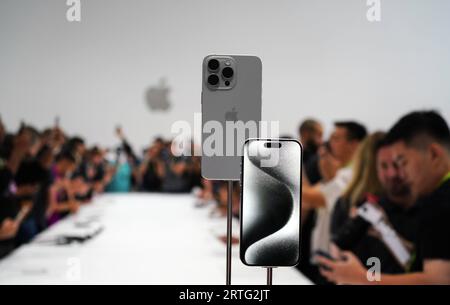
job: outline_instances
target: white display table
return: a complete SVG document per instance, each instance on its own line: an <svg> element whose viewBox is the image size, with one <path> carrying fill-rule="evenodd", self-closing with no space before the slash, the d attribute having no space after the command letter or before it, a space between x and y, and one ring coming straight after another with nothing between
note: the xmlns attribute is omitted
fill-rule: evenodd
<svg viewBox="0 0 450 305"><path fill-rule="evenodd" d="M226 245L217 237L226 233L226 219L209 217L210 209L206 207L198 208L194 207L194 197L191 195L135 194L104 195L97 197L92 203L82 207L77 215L71 216L53 226L41 234L31 243L23 246L0 262L0 284L225 284L225 259ZM250 268L240 262L238 254L239 246L233 246L233 259L232 284L266 284L266 270L261 268ZM84 234L97 224L103 226L103 231L92 239L80 244L59 245L49 242L64 234ZM274 268L274 284L310 284L310 281L294 268ZM234 222L234 235L238 234L238 223ZM91 221L89 228L84 228L79 225Z"/></svg>

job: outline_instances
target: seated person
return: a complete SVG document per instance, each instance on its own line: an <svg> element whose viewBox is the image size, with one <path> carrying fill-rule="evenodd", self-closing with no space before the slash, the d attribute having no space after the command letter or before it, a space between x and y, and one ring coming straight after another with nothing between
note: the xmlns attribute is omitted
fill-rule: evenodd
<svg viewBox="0 0 450 305"><path fill-rule="evenodd" d="M313 209L316 211L317 215L311 238L311 253L313 254L317 251L329 252L330 248L330 225L331 213L337 200L348 186L352 177L352 169L351 164L355 154L361 142L366 136L366 131L365 127L355 122L336 122L334 131L331 136L329 145L323 145L320 149L320 155L319 166L321 170L322 181L315 185L309 186L305 184L302 190L302 212Z"/></svg>
<svg viewBox="0 0 450 305"><path fill-rule="evenodd" d="M421 271L401 274L380 274L376 281L369 280L366 269L361 261L352 253L347 251L341 254L343 259L334 261L321 257L317 258L322 265L326 266L327 270L322 270L322 274L331 281L341 284L382 284L386 285L425 284L450 284L450 221L450 130L445 120L437 113L433 111L418 111L409 114L401 118L391 129L386 137L386 142L390 144L393 152L396 165L410 188L414 198L419 198L416 203L420 208L420 217L418 229L418 241L422 264Z"/></svg>
<svg viewBox="0 0 450 305"><path fill-rule="evenodd" d="M192 161L190 157L184 156L173 156L171 149L171 143L167 145L166 149L169 154L166 162L162 172L162 182L161 189L163 192L182 193L190 192L192 187L191 180L192 165Z"/></svg>
<svg viewBox="0 0 450 305"><path fill-rule="evenodd" d="M142 191L153 192L161 191L162 179L163 174L165 166L165 162L163 158L162 153L164 147L162 139L157 138L154 142L146 151L142 162L139 167L137 177L138 183Z"/></svg>
<svg viewBox="0 0 450 305"><path fill-rule="evenodd" d="M15 247L19 240L17 239L19 230L22 229L23 222L31 209L33 202L33 198L36 194L42 179L42 172L35 162L30 162L22 162L14 178L15 192L3 197L0 197L0 258L10 253Z"/></svg>
<svg viewBox="0 0 450 305"><path fill-rule="evenodd" d="M367 262L369 258L375 257L380 260L381 272L393 274L420 269L420 262L417 251L418 225L419 209L414 205L414 199L411 194L409 187L404 180L394 162L392 150L382 142L383 133L375 133L367 138L361 146L361 150L357 155L355 162L355 175L348 189L336 204L331 221L331 230L332 240L337 247L332 247L331 256L336 257L341 257L340 250L352 251L361 262ZM386 236L380 233L380 227L375 226L360 216L358 212L364 204L369 204L380 212L386 225L399 237L398 242L403 243L398 245L386 244ZM400 259L395 255L397 251L403 251L401 247L406 251ZM392 248L397 246L401 249Z"/></svg>
<svg viewBox="0 0 450 305"><path fill-rule="evenodd" d="M1 157L0 168L0 196L8 194L15 175L20 165L25 158L31 154L31 151L35 144L36 140L33 132L27 128L21 128L17 134L18 135L9 135L5 137L2 143L0 159Z"/></svg>
<svg viewBox="0 0 450 305"><path fill-rule="evenodd" d="M78 211L80 204L76 199L71 179L70 178L76 167L76 160L72 153L68 151L63 151L56 156L55 162L51 169L53 182L49 189L49 203L47 211L48 223L50 225L54 224L69 213L74 213Z"/></svg>

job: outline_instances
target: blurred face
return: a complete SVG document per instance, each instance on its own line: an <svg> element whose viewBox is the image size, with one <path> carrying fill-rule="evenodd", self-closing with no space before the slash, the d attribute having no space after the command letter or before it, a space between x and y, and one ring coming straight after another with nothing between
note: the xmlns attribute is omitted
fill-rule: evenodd
<svg viewBox="0 0 450 305"><path fill-rule="evenodd" d="M85 154L86 148L87 147L83 144L80 144L78 146L77 144L76 150L76 154L79 156L77 157L81 157Z"/></svg>
<svg viewBox="0 0 450 305"><path fill-rule="evenodd" d="M62 160L60 163L59 170L60 170L62 175L66 176L69 175L74 172L76 168L76 164L75 163L68 160Z"/></svg>
<svg viewBox="0 0 450 305"><path fill-rule="evenodd" d="M394 160L398 169L408 185L409 185L414 196L422 196L432 191L435 186L434 184L433 163L431 155L426 148L420 149L408 146L403 141L399 141L391 146Z"/></svg>
<svg viewBox="0 0 450 305"><path fill-rule="evenodd" d="M53 155L51 151L49 150L45 155L44 154L40 160L41 164L44 168L49 169L51 166L53 162Z"/></svg>
<svg viewBox="0 0 450 305"><path fill-rule="evenodd" d="M32 138L31 134L27 131L24 131L19 134L16 135L14 141L15 141L14 146L24 152L29 153L33 143L32 142Z"/></svg>
<svg viewBox="0 0 450 305"><path fill-rule="evenodd" d="M226 204L228 200L228 190L226 185L220 187L218 193L218 198L221 204Z"/></svg>
<svg viewBox="0 0 450 305"><path fill-rule="evenodd" d="M389 197L404 197L410 195L410 189L397 165L394 161L394 155L393 151L391 147L384 147L379 149L377 155L377 160L376 162L378 179Z"/></svg>
<svg viewBox="0 0 450 305"><path fill-rule="evenodd" d="M317 148L322 145L323 141L323 129L321 125L320 124L316 124L313 130L304 132L304 133L300 135L301 140L306 147L311 148Z"/></svg>
<svg viewBox="0 0 450 305"><path fill-rule="evenodd" d="M72 180L72 186L76 193L83 194L81 193L86 193L89 189L88 185L87 185L82 177L78 177Z"/></svg>
<svg viewBox="0 0 450 305"><path fill-rule="evenodd" d="M164 147L164 143L161 141L155 141L154 144L155 147L159 150L163 149Z"/></svg>
<svg viewBox="0 0 450 305"><path fill-rule="evenodd" d="M313 137L316 144L316 145L320 146L323 142L323 129L321 125L319 124L317 124L314 135L314 137Z"/></svg>
<svg viewBox="0 0 450 305"><path fill-rule="evenodd" d="M102 163L103 162L103 158L101 154L97 154L93 155L92 159L92 163L95 165L98 165Z"/></svg>
<svg viewBox="0 0 450 305"><path fill-rule="evenodd" d="M39 150L41 147L41 140L39 139L33 142L31 146L29 152L31 156L35 157L39 151Z"/></svg>
<svg viewBox="0 0 450 305"><path fill-rule="evenodd" d="M336 127L333 132L330 138L330 144L331 150L333 154L338 160L342 161L346 161L351 158L357 146L356 141L349 141L347 131L345 128L340 127Z"/></svg>
<svg viewBox="0 0 450 305"><path fill-rule="evenodd" d="M147 153L148 157L153 158L157 158L161 149L161 148L155 145L151 147L147 150Z"/></svg>

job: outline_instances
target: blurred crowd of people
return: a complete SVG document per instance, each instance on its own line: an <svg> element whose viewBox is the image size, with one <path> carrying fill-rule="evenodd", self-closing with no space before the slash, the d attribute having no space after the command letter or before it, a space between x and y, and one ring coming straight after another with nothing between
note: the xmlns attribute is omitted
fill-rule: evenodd
<svg viewBox="0 0 450 305"><path fill-rule="evenodd" d="M372 283L391 284L450 284L450 186L450 133L448 125L444 118L435 111L417 111L405 115L387 131L379 131L369 134L364 126L356 122L336 122L328 142L322 142L323 128L317 120L307 120L299 127L299 137L304 146L304 176L302 198L302 258L299 269L317 284L368 284Z"/></svg>
<svg viewBox="0 0 450 305"><path fill-rule="evenodd" d="M446 120L435 111L419 111L406 114L388 130L369 133L363 124L353 121L336 121L329 137L325 142L323 127L318 120L308 119L300 124L297 136L283 134L282 138L297 138L303 145L303 165L301 229L301 259L297 268L314 283L327 285L332 284L450 284L450 193L450 131ZM225 217L227 197L227 186L224 182L204 181L204 186L198 195L217 204L213 210ZM233 198L233 215L239 218L239 185L235 184ZM234 236L233 243L239 243L238 237Z"/></svg>
<svg viewBox="0 0 450 305"><path fill-rule="evenodd" d="M198 157L175 157L171 151L171 142L158 137L139 157L125 138L121 128L117 128L116 133L120 144L115 148L109 150L95 146L87 147L84 139L77 136L69 136L57 125L41 131L30 125L22 124L17 132L8 132L0 119L0 258L6 256L19 246L30 241L39 233L68 215L76 213L81 206L90 203L93 196L105 192L124 192L135 191L180 193L189 192L196 186L201 186L200 161Z"/></svg>
<svg viewBox="0 0 450 305"><path fill-rule="evenodd" d="M450 174L450 132L446 120L435 111L417 111L405 115L388 130L369 133L363 124L353 121L336 122L328 139L324 140L323 126L316 119L308 119L301 123L296 136L282 136L299 139L303 146L303 165L301 229L301 261L297 268L314 282L320 284L364 284L371 283L394 284L450 284ZM0 121L0 257L7 255L16 247L31 240L35 235L71 213L76 213L80 206L88 203L96 193L121 191L167 192L174 193L193 192L201 205L213 206L212 213L220 217L226 217L228 186L226 182L205 180L201 176L200 157L174 156L171 149L172 142L157 137L140 155L135 152L120 128L115 131L121 145L112 150L87 146L81 137L70 137L57 126L41 131L24 123L16 133L8 133ZM240 186L234 181L232 199L234 216L239 218ZM371 275L367 271L374 264L375 268Z"/></svg>

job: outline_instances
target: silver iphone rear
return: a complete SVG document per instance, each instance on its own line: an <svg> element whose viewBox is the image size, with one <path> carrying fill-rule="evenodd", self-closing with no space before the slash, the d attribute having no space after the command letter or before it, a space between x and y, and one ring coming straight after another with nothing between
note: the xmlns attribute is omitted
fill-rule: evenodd
<svg viewBox="0 0 450 305"><path fill-rule="evenodd" d="M211 55L204 58L202 72L202 151L201 166L202 176L207 179L216 180L240 180L240 164L244 143L247 138L258 136L261 117L262 65L259 57L251 56L219 55ZM244 134L238 135L237 131L245 130Z"/></svg>

